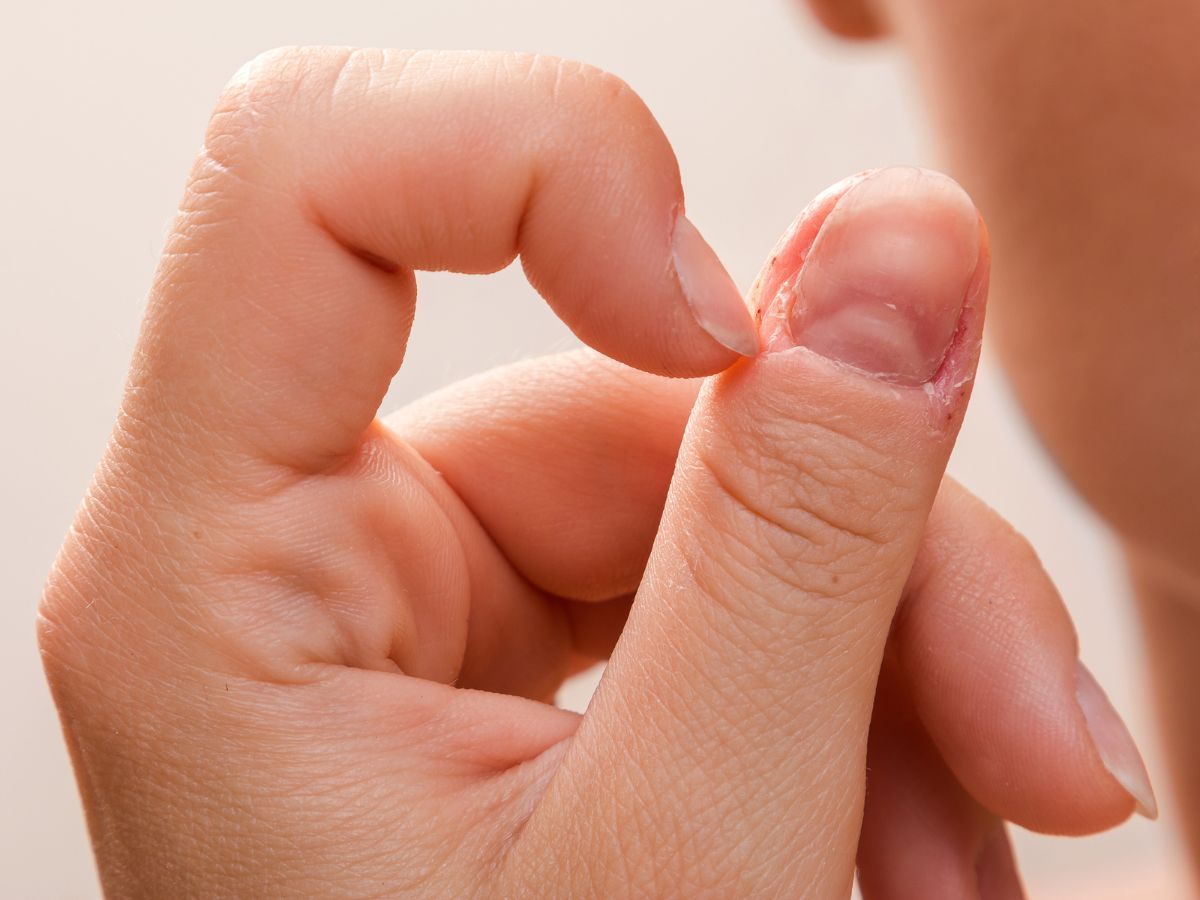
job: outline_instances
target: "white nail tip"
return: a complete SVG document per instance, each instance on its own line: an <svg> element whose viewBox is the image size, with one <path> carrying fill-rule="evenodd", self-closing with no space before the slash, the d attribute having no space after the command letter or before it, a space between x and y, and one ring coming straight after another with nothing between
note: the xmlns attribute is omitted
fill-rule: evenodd
<svg viewBox="0 0 1200 900"><path fill-rule="evenodd" d="M1149 819L1156 819L1158 812L1156 798L1143 760L1131 735L1105 693L1085 666L1081 662L1077 664L1077 698L1095 747L1105 767L1136 802L1138 813Z"/></svg>

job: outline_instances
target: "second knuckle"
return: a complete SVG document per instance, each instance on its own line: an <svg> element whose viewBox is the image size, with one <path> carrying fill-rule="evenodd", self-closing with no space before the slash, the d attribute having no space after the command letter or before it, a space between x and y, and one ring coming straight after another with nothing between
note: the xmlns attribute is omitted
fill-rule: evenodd
<svg viewBox="0 0 1200 900"><path fill-rule="evenodd" d="M236 171L244 177L255 175L263 162L275 156L287 143L289 127L297 121L296 111L329 95L343 73L353 68L353 63L363 57L365 52L347 48L303 47L281 47L259 54L243 65L225 86L212 112L205 135L203 155L220 169Z"/></svg>
<svg viewBox="0 0 1200 900"><path fill-rule="evenodd" d="M565 59L554 59L543 64L543 88L549 91L551 104L573 112L572 119L588 134L590 140L621 144L638 143L667 148L666 140L648 106L627 82L613 73L589 64Z"/></svg>
<svg viewBox="0 0 1200 900"><path fill-rule="evenodd" d="M701 449L695 456L699 476L719 498L715 506L723 520L715 525L725 531L728 555L738 568L763 572L796 588L833 597L850 597L869 579L874 559L898 537L898 523L907 521L907 491L895 466L881 462L871 448L848 441L829 442L822 433L805 440L792 433L787 458L728 446Z"/></svg>

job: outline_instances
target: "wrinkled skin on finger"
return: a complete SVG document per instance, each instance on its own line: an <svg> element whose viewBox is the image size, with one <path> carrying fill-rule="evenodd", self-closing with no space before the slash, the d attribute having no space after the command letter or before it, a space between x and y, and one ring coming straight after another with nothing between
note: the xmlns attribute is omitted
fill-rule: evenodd
<svg viewBox="0 0 1200 900"><path fill-rule="evenodd" d="M581 337L621 361L664 374L714 373L738 359L728 340L737 318L713 313L728 277L684 219L675 159L645 107L611 75L545 58L309 50L270 55L240 74L219 105L160 271L115 437L46 589L40 642L80 779L105 886L114 893L261 893L608 896L631 889L676 896L723 891L836 896L847 890L856 858L875 683L965 405L977 356L988 260L975 207L949 179L913 169L852 178L810 208L763 273L758 305L792 324L761 332L768 352L732 366L693 399L682 382L644 398L630 375L555 428L540 408L505 419L502 376L476 419L484 459L452 434L465 417L453 392L385 427L374 418L385 388L403 358L419 267L491 272L519 253L532 281ZM613 653L597 699L584 718L541 703L576 665ZM1103 822L1133 807L1080 732L1068 736L1102 792L1079 817ZM891 236L916 233L923 249L900 275L876 265ZM962 735L929 717L930 740L943 749ZM1056 621L1052 588L1030 610ZM1055 665L1074 654L1068 640L1048 650ZM982 793L988 774L953 773ZM882 276L898 304L878 304Z"/></svg>

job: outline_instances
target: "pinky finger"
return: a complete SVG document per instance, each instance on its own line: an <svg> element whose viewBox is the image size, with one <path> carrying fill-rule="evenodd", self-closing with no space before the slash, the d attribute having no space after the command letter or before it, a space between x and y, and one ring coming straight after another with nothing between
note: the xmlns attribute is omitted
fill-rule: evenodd
<svg viewBox="0 0 1200 900"><path fill-rule="evenodd" d="M885 664L880 683L868 749L868 784L858 856L859 881L864 900L953 900L1021 900L1025 897L1004 823L981 807L960 785L940 757L920 723L893 665Z"/></svg>

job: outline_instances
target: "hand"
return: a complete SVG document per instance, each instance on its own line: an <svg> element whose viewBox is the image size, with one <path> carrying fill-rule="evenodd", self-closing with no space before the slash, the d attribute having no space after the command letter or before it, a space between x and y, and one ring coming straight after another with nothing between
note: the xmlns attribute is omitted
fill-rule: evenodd
<svg viewBox="0 0 1200 900"><path fill-rule="evenodd" d="M834 896L847 891L863 825L862 868L876 895L904 896L916 866L939 884L1019 893L999 816L1064 831L1103 827L1152 802L1127 736L1077 662L1071 626L1031 552L991 514L952 485L934 502L977 359L988 259L973 206L950 180L909 169L850 180L817 201L775 252L756 291L758 332L715 257L685 218L675 161L651 117L624 85L593 70L551 60L500 55L293 51L258 60L232 85L217 111L162 263L113 442L46 589L40 639L80 779L105 886L113 894L521 896L720 893ZM585 342L651 372L696 375L723 369L765 337L766 351L709 381L692 409L693 385L635 374L593 357L545 361L429 400L387 428L373 417L402 355L414 304L413 268L498 269L519 252L533 283ZM543 704L574 665L613 654L594 705L583 718ZM889 631L892 637L872 751L884 776L862 816L868 732Z"/></svg>

